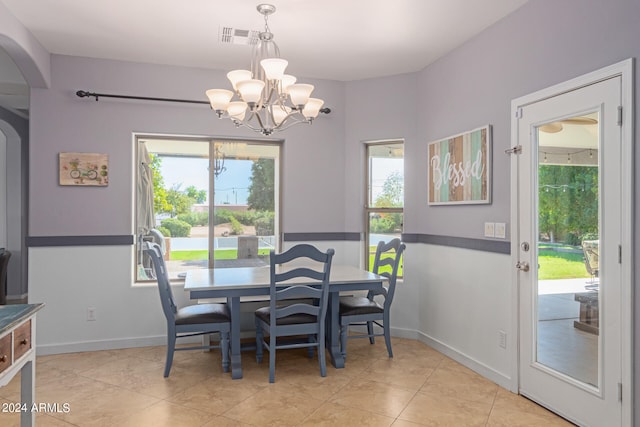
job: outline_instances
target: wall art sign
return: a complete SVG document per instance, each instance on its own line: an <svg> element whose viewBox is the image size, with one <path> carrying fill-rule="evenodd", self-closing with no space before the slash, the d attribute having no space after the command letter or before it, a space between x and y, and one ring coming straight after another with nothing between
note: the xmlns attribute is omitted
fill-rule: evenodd
<svg viewBox="0 0 640 427"><path fill-rule="evenodd" d="M65 153L61 152L59 155L59 184L67 186L107 186L109 182L108 167L108 155L99 153L79 153L69 152Z"/></svg>
<svg viewBox="0 0 640 427"><path fill-rule="evenodd" d="M469 204L491 204L491 185L490 181L491 169L491 127L488 125L483 127L447 138L429 143L428 148L428 205Z"/></svg>

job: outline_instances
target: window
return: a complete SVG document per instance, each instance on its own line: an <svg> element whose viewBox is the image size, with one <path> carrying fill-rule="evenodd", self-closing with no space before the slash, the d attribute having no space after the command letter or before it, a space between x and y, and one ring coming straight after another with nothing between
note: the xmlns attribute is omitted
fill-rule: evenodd
<svg viewBox="0 0 640 427"><path fill-rule="evenodd" d="M387 241L397 237L401 237L403 222L404 188L404 148L403 141L386 141L366 144L367 160L366 175L366 205L365 209L366 221L365 244L365 266L368 270L372 270L374 257L377 244L381 240Z"/></svg>
<svg viewBox="0 0 640 427"><path fill-rule="evenodd" d="M269 249L279 249L280 174L280 144L251 141L137 136L136 142L138 149L138 163L136 201L136 229L138 242L151 241L160 244L164 251L170 279L182 279L187 270L201 268L218 268L268 265ZM153 272L139 244L136 256L137 281L153 280Z"/></svg>

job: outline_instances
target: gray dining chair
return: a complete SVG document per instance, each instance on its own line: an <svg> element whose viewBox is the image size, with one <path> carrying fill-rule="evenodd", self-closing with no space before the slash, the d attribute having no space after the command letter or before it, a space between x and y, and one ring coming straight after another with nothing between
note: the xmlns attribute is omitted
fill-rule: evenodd
<svg viewBox="0 0 640 427"><path fill-rule="evenodd" d="M258 363L262 362L264 348L269 350L269 383L275 382L275 371L276 349L309 348L310 356L313 356L313 347L317 348L321 377L326 376L325 331L325 322L328 300L330 270L334 250L330 249L325 253L308 244L299 244L279 255L272 250L270 254L270 298L269 305L255 311L256 337L256 358ZM295 340L279 341L279 337L291 338L295 336L307 336L306 341ZM265 330L269 336L267 341L264 336ZM301 260L310 264L299 264Z"/></svg>
<svg viewBox="0 0 640 427"><path fill-rule="evenodd" d="M389 285L378 290L369 291L367 296L340 296L339 318L340 326L340 339L342 355L346 358L347 340L353 338L369 338L371 344L375 343L375 336L384 336L389 357L393 357L390 335L390 311L395 289L401 258L406 246L398 239L394 239L386 243L382 240L378 243L374 260L373 273L386 277ZM367 334L349 335L348 330L350 325L367 325ZM373 324L383 329L383 333L375 333ZM382 295L384 300L382 304L374 299L378 295Z"/></svg>
<svg viewBox="0 0 640 427"><path fill-rule="evenodd" d="M162 254L160 246L155 243L147 242L144 251L150 257L156 277L163 310L167 323L167 350L164 377L169 377L175 351L179 351L203 349L221 349L222 355L222 365L224 373L229 371L229 347L230 317L228 307L224 304L217 303L209 304L198 304L177 308L174 300L166 267ZM176 347L176 339L211 334L220 333L220 345L204 345L185 347Z"/></svg>

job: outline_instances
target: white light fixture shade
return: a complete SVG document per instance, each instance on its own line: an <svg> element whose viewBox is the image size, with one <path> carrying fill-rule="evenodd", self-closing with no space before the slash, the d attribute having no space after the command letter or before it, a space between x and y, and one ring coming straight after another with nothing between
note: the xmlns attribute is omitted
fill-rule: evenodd
<svg viewBox="0 0 640 427"><path fill-rule="evenodd" d="M290 85L295 84L296 80L298 79L294 76L286 74L282 76L281 83L281 93L288 94L288 89Z"/></svg>
<svg viewBox="0 0 640 427"><path fill-rule="evenodd" d="M305 105L301 113L307 118L314 118L318 116L320 109L325 102L321 99L313 98L309 98L308 102Z"/></svg>
<svg viewBox="0 0 640 427"><path fill-rule="evenodd" d="M241 81L237 83L237 88L243 100L248 103L258 103L260 100L262 95L262 91L265 85L265 82L261 80L251 79L247 80Z"/></svg>
<svg viewBox="0 0 640 427"><path fill-rule="evenodd" d="M227 73L227 77L231 83L234 90L237 90L237 83L244 80L249 80L253 77L251 71L239 69L240 70L233 70Z"/></svg>
<svg viewBox="0 0 640 427"><path fill-rule="evenodd" d="M288 87L290 97L292 104L296 106L300 106L306 104L315 86L308 84L293 84Z"/></svg>
<svg viewBox="0 0 640 427"><path fill-rule="evenodd" d="M274 105L272 110L273 114L273 118L276 125L280 125L286 117L291 111L291 108L286 106Z"/></svg>
<svg viewBox="0 0 640 427"><path fill-rule="evenodd" d="M242 121L245 116L247 107L247 103L242 101L233 101L235 102L230 102L227 111L230 117L237 120Z"/></svg>
<svg viewBox="0 0 640 427"><path fill-rule="evenodd" d="M232 91L220 89L211 89L206 91L207 96L213 109L217 111L225 111L227 108L233 95Z"/></svg>
<svg viewBox="0 0 640 427"><path fill-rule="evenodd" d="M288 61L280 58L268 58L260 61L260 63L265 72L265 75L268 80L281 80L284 74L284 72L288 64Z"/></svg>

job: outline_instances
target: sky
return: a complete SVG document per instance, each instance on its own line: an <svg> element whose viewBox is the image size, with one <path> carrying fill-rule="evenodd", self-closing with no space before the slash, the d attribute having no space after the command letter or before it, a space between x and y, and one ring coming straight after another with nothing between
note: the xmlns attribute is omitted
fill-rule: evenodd
<svg viewBox="0 0 640 427"><path fill-rule="evenodd" d="M214 205L229 204L246 204L249 192L252 160L234 160L226 159L224 164L225 170L216 178L215 185L216 187ZM208 158L163 157L161 169L166 189L179 184L182 191L193 184L198 190L208 191ZM403 173L403 159L381 159L377 158L373 168L373 200L381 193L385 178L395 171ZM207 203L210 197L207 193Z"/></svg>
<svg viewBox="0 0 640 427"><path fill-rule="evenodd" d="M215 184L216 190L214 204L246 204L248 195L250 181L252 160L232 160L226 159L224 165L225 169L216 179ZM181 183L180 189L183 190L192 185L198 189L207 191L207 202L209 201L208 186L208 159L198 158L163 157L161 169L166 188L170 188Z"/></svg>

